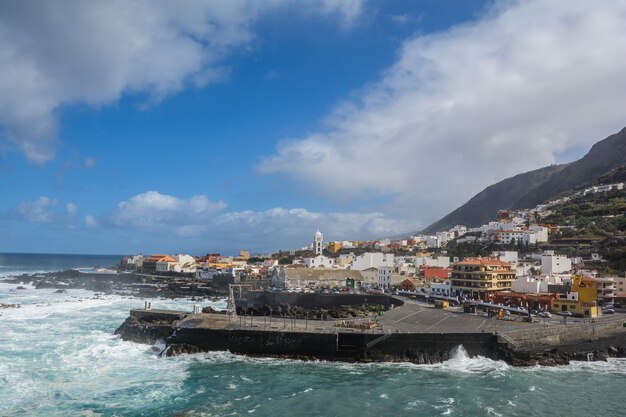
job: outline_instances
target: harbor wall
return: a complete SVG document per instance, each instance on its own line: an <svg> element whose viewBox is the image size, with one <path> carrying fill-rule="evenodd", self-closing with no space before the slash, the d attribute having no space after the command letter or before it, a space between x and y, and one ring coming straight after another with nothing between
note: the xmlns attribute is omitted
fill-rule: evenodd
<svg viewBox="0 0 626 417"><path fill-rule="evenodd" d="M536 327L503 334L502 337L514 350L522 350L530 352L545 350L546 348L591 341L605 338L609 338L625 332L625 323L622 321L615 320L613 321L598 323L587 323L579 325L570 325L543 327Z"/></svg>
<svg viewBox="0 0 626 417"><path fill-rule="evenodd" d="M450 359L456 349L461 345L471 357L479 355L496 360L503 360L514 366L551 365L561 365L573 360L593 361L604 360L608 357L626 357L626 328L621 320L593 324L541 327L536 327L497 335L489 332L473 333L381 333L335 328L300 330L275 328L265 329L226 327L216 328L177 326L178 320L191 313L159 310L133 310L130 316L116 331L123 339L143 343L153 343L158 339L165 339L167 346L165 355L171 355L212 351L229 351L233 353L260 356L368 362L410 362L420 364L438 363Z"/></svg>
<svg viewBox="0 0 626 417"><path fill-rule="evenodd" d="M183 328L177 330L176 337L168 340L170 344L194 346L201 351L211 351L228 350L234 353L261 356L285 356L297 358L313 358L331 360L364 361L405 361L422 364L438 363L448 359L461 344L470 356L482 355L491 357L497 341L494 335L482 333L475 334L469 333L452 334L430 333L411 334L406 333L381 334L340 332L336 333L320 332L275 331L241 329L205 329Z"/></svg>

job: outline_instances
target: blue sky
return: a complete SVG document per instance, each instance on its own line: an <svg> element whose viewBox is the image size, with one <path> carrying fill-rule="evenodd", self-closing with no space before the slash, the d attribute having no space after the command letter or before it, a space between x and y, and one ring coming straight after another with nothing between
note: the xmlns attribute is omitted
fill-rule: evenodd
<svg viewBox="0 0 626 417"><path fill-rule="evenodd" d="M242 249L264 252L306 245L318 227L331 239L360 239L382 237L417 230L451 211L483 188L510 175L583 156L589 146L625 125L626 94L626 4L622 1L599 5L584 1L442 1L291 0L170 3L138 0L129 2L65 2L36 7L30 1L0 3L0 132L0 251L69 253L232 252Z"/></svg>

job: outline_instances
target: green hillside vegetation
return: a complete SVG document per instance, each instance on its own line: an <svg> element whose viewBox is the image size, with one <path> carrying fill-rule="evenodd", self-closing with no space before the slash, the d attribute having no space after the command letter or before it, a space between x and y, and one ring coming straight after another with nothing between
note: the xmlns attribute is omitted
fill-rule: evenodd
<svg viewBox="0 0 626 417"><path fill-rule="evenodd" d="M515 250L523 254L551 249L571 257L582 257L586 260L586 266L598 269L606 273L624 273L626 269L626 196L626 190L589 194L585 196L577 193L585 189L582 188L559 197L571 197L568 201L550 207L551 214L538 220L541 224L549 224L560 227L560 231L551 234L549 242L536 245L513 244L509 245L498 245L492 242L476 242L459 244L455 241L449 243L445 249L449 255L461 258L472 256L486 256L497 250ZM590 185L611 184L611 180L622 183L622 175L626 176L626 168L622 168L603 179L604 182L595 181ZM598 253L604 258L603 262L589 262L592 253Z"/></svg>
<svg viewBox="0 0 626 417"><path fill-rule="evenodd" d="M564 226L574 226L574 228L562 230L558 238L596 238L619 237L626 234L626 218L623 214L626 210L626 190L608 192L574 196L568 201L550 208L553 213L544 218L541 222Z"/></svg>
<svg viewBox="0 0 626 417"><path fill-rule="evenodd" d="M554 212L543 219L543 222L567 227L562 228L560 232L552 235L550 241L551 245L557 245L561 252L571 255L580 254L581 245L586 244L589 250L582 252L587 256L591 250L598 252L609 263L601 263L595 266L608 272L619 271L626 272L626 216L626 190L584 195L576 195L566 202L556 205L550 209ZM571 230L567 226L572 226Z"/></svg>

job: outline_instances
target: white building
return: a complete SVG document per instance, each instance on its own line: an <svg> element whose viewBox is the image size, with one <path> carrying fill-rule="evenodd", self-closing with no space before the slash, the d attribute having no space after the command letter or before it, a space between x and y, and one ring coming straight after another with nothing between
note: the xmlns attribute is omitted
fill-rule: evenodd
<svg viewBox="0 0 626 417"><path fill-rule="evenodd" d="M521 293L544 293L548 292L548 284L532 277L528 276L518 276L515 281L512 282L511 289L513 291Z"/></svg>
<svg viewBox="0 0 626 417"><path fill-rule="evenodd" d="M618 183L614 184L602 185L589 188L584 190L583 195L587 195L593 193L597 193L608 192L614 190L623 190L624 188L624 183Z"/></svg>
<svg viewBox="0 0 626 417"><path fill-rule="evenodd" d="M143 254L137 254L139 255L134 255L128 256L123 258L123 262L127 265L141 265L143 262L144 258Z"/></svg>
<svg viewBox="0 0 626 417"><path fill-rule="evenodd" d="M421 266L435 267L448 268L450 265L450 258L446 256L431 257L429 256L420 256L418 257L414 257L413 263L417 269Z"/></svg>
<svg viewBox="0 0 626 417"><path fill-rule="evenodd" d="M543 243L548 242L548 233L549 229L547 227L538 225L531 225L528 229L535 237L534 239L536 243Z"/></svg>
<svg viewBox="0 0 626 417"><path fill-rule="evenodd" d="M572 269L572 265L571 260L564 255L557 255L552 251L545 251L541 256L541 273L545 275L565 273Z"/></svg>
<svg viewBox="0 0 626 417"><path fill-rule="evenodd" d="M323 267L330 268L335 266L335 259L326 257L327 256L319 255L312 258L303 258L302 263L308 268L319 267Z"/></svg>
<svg viewBox="0 0 626 417"><path fill-rule="evenodd" d="M518 230L503 230L495 232L495 242L499 244L507 244L507 245L512 243L517 244L535 244L539 242L539 237L543 238L543 234L538 232Z"/></svg>
<svg viewBox="0 0 626 417"><path fill-rule="evenodd" d="M516 251L498 251L496 254L500 261L510 263L513 265L517 265L518 261L518 252Z"/></svg>
<svg viewBox="0 0 626 417"><path fill-rule="evenodd" d="M426 246L429 248L438 248L442 246L441 242L437 236L427 236L425 240Z"/></svg>
<svg viewBox="0 0 626 417"><path fill-rule="evenodd" d="M619 297L626 297L626 277L613 277L613 278L615 285L616 296Z"/></svg>
<svg viewBox="0 0 626 417"><path fill-rule="evenodd" d="M394 267L394 254L385 254L376 252L376 253L369 252L358 256L354 259L349 269L361 271L373 267L378 268L384 266Z"/></svg>
<svg viewBox="0 0 626 417"><path fill-rule="evenodd" d="M391 266L382 266L378 268L378 283L380 288L385 289L391 289L392 275L396 269Z"/></svg>
<svg viewBox="0 0 626 417"><path fill-rule="evenodd" d="M467 233L467 227L462 225L457 225L455 226L448 231L453 234L454 238L457 238L462 236Z"/></svg>
<svg viewBox="0 0 626 417"><path fill-rule="evenodd" d="M613 277L593 277L597 284L596 291L597 289L597 300L600 305L612 304L614 300L615 296L616 289L614 279Z"/></svg>
<svg viewBox="0 0 626 417"><path fill-rule="evenodd" d="M451 280L444 280L441 282L437 282L431 281L429 286L431 295L451 296Z"/></svg>

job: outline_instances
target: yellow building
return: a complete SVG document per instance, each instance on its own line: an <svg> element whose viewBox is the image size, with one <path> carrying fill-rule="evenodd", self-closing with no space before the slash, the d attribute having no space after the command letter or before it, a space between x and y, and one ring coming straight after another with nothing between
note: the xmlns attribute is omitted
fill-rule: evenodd
<svg viewBox="0 0 626 417"><path fill-rule="evenodd" d="M338 252L342 247L341 243L339 242L330 242L327 247L327 249L330 253L334 254Z"/></svg>
<svg viewBox="0 0 626 417"><path fill-rule="evenodd" d="M594 279L578 275L572 277L571 291L564 294L557 294L557 299L553 301L551 309L553 313L570 312L573 316L584 317L597 317L599 313L597 302L597 283Z"/></svg>

